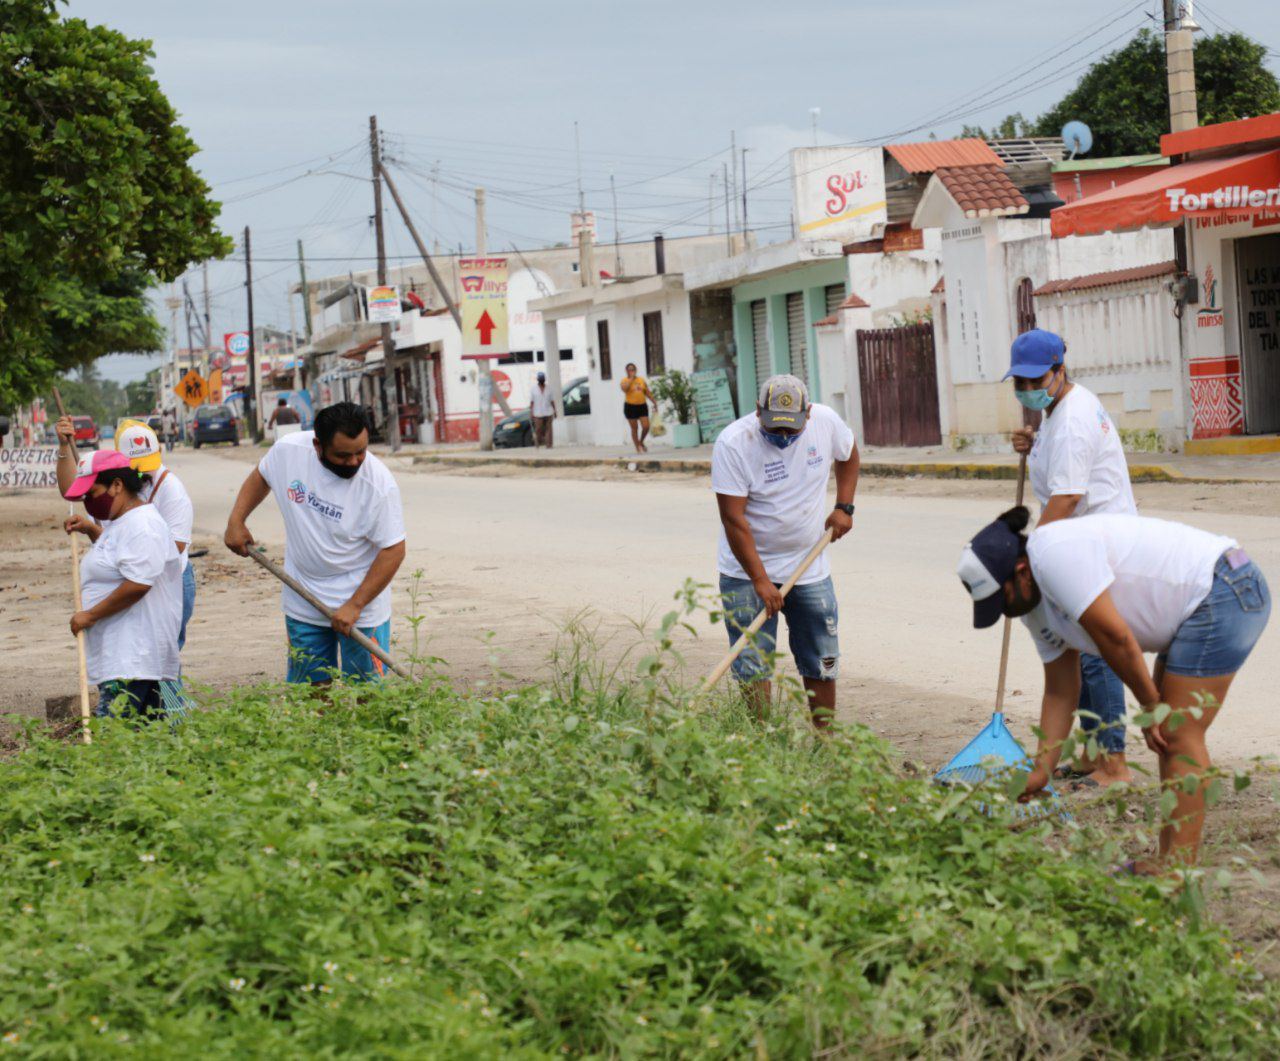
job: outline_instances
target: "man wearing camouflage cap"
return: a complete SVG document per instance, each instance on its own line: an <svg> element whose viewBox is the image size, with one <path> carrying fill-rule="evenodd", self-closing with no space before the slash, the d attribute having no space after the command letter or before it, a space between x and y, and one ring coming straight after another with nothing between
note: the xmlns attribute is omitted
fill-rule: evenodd
<svg viewBox="0 0 1280 1061"><path fill-rule="evenodd" d="M762 383L756 410L730 424L715 442L711 475L722 525L718 553L720 588L731 643L763 608L769 617L754 641L734 662L734 675L757 714L763 711L771 695L770 672L766 659L776 644L778 612L786 617L790 648L805 687L815 727L827 727L835 709L839 655L837 602L825 553L813 563L784 600L779 590L828 527L837 541L851 529L860 460L853 433L832 408L810 402L805 383L793 375L776 375ZM828 500L828 482L834 465L836 486L834 507Z"/></svg>

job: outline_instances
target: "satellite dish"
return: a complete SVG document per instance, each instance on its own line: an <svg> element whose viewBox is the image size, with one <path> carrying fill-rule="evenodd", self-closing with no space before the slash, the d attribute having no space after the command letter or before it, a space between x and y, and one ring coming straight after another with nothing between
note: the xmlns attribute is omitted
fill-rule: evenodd
<svg viewBox="0 0 1280 1061"><path fill-rule="evenodd" d="M1064 142L1064 146L1069 150L1071 159L1080 154L1087 154L1092 146L1092 132L1083 121L1073 120L1066 123L1061 130L1061 136Z"/></svg>

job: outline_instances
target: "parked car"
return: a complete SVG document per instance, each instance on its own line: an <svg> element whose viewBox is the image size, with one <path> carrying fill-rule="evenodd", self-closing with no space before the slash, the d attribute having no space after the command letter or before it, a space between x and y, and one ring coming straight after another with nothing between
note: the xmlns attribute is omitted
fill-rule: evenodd
<svg viewBox="0 0 1280 1061"><path fill-rule="evenodd" d="M77 448L87 448L98 449L100 437L99 429L92 417L88 416L73 416L72 421L74 432L74 440Z"/></svg>
<svg viewBox="0 0 1280 1061"><path fill-rule="evenodd" d="M130 420L140 422L145 424L158 434L158 436L162 436L163 426L162 418L159 414L153 413L151 414L132 414L118 419L116 425L117 431L124 420Z"/></svg>
<svg viewBox="0 0 1280 1061"><path fill-rule="evenodd" d="M197 450L203 443L229 442L234 445L239 445L239 422L230 407L223 405L201 405L196 411L192 432L192 444Z"/></svg>
<svg viewBox="0 0 1280 1061"><path fill-rule="evenodd" d="M494 430L494 444L496 448L516 448L534 445L530 410L526 409L503 419L496 424ZM586 376L569 381L564 387L562 393L563 413L567 416L590 414L589 380Z"/></svg>

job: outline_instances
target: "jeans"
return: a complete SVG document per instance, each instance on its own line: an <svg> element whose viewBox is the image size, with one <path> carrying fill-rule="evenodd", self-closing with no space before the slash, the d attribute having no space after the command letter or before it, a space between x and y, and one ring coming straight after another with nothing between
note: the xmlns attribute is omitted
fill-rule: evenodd
<svg viewBox="0 0 1280 1061"><path fill-rule="evenodd" d="M138 680L112 679L99 684L99 702L94 713L99 717L139 718L148 721L164 717L159 682L154 680Z"/></svg>
<svg viewBox="0 0 1280 1061"><path fill-rule="evenodd" d="M1195 677L1214 677L1234 674L1240 669L1260 637L1268 621L1271 608L1269 588L1263 574L1241 549L1233 549L1219 559L1210 591L1194 612L1182 623L1169 647L1160 657L1167 673Z"/></svg>
<svg viewBox="0 0 1280 1061"><path fill-rule="evenodd" d="M1126 690L1121 680L1101 657L1080 653L1081 688L1078 705L1081 728L1087 735L1096 736L1099 746L1108 753L1122 754L1125 749Z"/></svg>
<svg viewBox="0 0 1280 1061"><path fill-rule="evenodd" d="M784 600L781 613L787 620L790 648L801 677L813 680L835 681L839 670L838 608L831 577L819 581L794 587ZM721 574L719 585L730 644L734 643L764 605L750 581ZM742 684L770 679L770 667L765 657L773 653L776 644L778 617L770 617L732 665L734 677Z"/></svg>
<svg viewBox="0 0 1280 1061"><path fill-rule="evenodd" d="M329 626L319 626L286 616L286 628L290 648L286 682L294 684L330 682L339 671L339 649L341 649L341 675L357 682L380 679L384 671L384 664L353 639L339 634ZM359 628L361 632L385 650L389 644L390 624L390 619L379 626Z"/></svg>
<svg viewBox="0 0 1280 1061"><path fill-rule="evenodd" d="M184 648L188 623L193 613L196 594L196 581L193 567L189 561L182 575L182 614L178 642L179 652Z"/></svg>

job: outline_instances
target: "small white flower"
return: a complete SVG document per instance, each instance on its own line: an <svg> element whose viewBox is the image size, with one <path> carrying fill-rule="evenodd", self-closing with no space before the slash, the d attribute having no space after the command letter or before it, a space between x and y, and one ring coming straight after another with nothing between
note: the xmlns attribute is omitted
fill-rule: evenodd
<svg viewBox="0 0 1280 1061"><path fill-rule="evenodd" d="M229 980L228 985L229 989L236 992L242 991L246 984L246 980L243 978L237 977Z"/></svg>
<svg viewBox="0 0 1280 1061"><path fill-rule="evenodd" d="M314 991L316 986L314 983L309 983L302 985L301 990L308 993Z"/></svg>
<svg viewBox="0 0 1280 1061"><path fill-rule="evenodd" d="M866 860L869 857L865 851L858 851L858 859Z"/></svg>
<svg viewBox="0 0 1280 1061"><path fill-rule="evenodd" d="M156 860L156 856L152 853L147 852L138 856L140 862L147 863L154 863Z"/></svg>
<svg viewBox="0 0 1280 1061"><path fill-rule="evenodd" d="M54 858L56 859L50 859L46 864L48 868L55 868L61 864L61 860Z"/></svg>
<svg viewBox="0 0 1280 1061"><path fill-rule="evenodd" d="M262 852L264 855L271 856L276 854L276 848L271 845L267 845L262 848Z"/></svg>
<svg viewBox="0 0 1280 1061"><path fill-rule="evenodd" d="M407 770L410 768L406 762L400 762L398 765L401 770Z"/></svg>
<svg viewBox="0 0 1280 1061"><path fill-rule="evenodd" d="M331 974L338 970L339 966L336 962L330 961L326 961L323 966L325 971Z"/></svg>
<svg viewBox="0 0 1280 1061"><path fill-rule="evenodd" d="M647 1019L644 1015L638 1015L634 1018L637 1025L645 1026L649 1023Z"/></svg>
<svg viewBox="0 0 1280 1061"><path fill-rule="evenodd" d="M307 783L307 788L310 794L314 797L317 795L318 789L318 782L312 780Z"/></svg>
<svg viewBox="0 0 1280 1061"><path fill-rule="evenodd" d="M477 887L472 889L473 894L478 895L483 895L484 889L480 887Z"/></svg>
<svg viewBox="0 0 1280 1061"><path fill-rule="evenodd" d="M482 767L471 770L471 776L479 778L483 778L489 776L489 769Z"/></svg>
<svg viewBox="0 0 1280 1061"><path fill-rule="evenodd" d="M828 842L824 844L824 850L828 853L835 853L837 850L837 845L833 842Z"/></svg>
<svg viewBox="0 0 1280 1061"><path fill-rule="evenodd" d="M318 989L321 993L328 994L332 993L333 989L332 987L326 984L321 984Z"/></svg>
<svg viewBox="0 0 1280 1061"><path fill-rule="evenodd" d="M17 1044L20 1040L18 1033L13 1031L11 1031L4 1034L3 1041L8 1044L13 1045Z"/></svg>
<svg viewBox="0 0 1280 1061"><path fill-rule="evenodd" d="M1146 924L1146 919L1143 917L1137 917L1134 922L1135 927L1141 927Z"/></svg>
<svg viewBox="0 0 1280 1061"><path fill-rule="evenodd" d="M24 903L21 908L22 912L26 914L30 914L34 912L34 906L28 903Z"/></svg>

